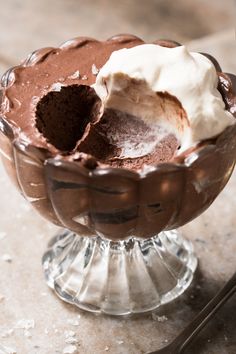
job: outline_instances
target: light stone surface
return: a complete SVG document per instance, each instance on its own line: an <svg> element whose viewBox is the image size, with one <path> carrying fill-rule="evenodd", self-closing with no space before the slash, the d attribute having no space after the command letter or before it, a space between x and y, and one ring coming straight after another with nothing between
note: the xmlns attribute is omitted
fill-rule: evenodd
<svg viewBox="0 0 236 354"><path fill-rule="evenodd" d="M44 220L28 205L10 183L1 164L0 169L0 325L0 353L3 346L14 349L17 354L50 354L68 352L83 354L100 354L104 353L121 354L143 354L161 347L174 338L190 321L234 272L236 261L236 221L235 217L236 203L236 170L225 189L209 209L201 216L183 228L184 235L193 241L199 260L199 265L194 282L188 291L181 298L150 315L127 318L117 318L93 315L76 309L58 299L45 283L41 267L41 258L51 237L58 229ZM82 22L83 32L75 24L75 17L63 19L63 14L55 7L54 22L64 20L60 30L42 26L42 17L38 16L34 22L28 23L27 9L21 10L22 1L13 0L14 7L19 10L11 31L7 35L0 32L0 74L10 65L16 63L30 51L42 45L56 45L61 41L77 34L95 35L95 27L103 37L116 32L131 32L154 38L154 30L148 32L140 19L139 33L131 26L125 25L124 30L115 23L114 28L102 27L100 14L90 29ZM236 354L236 301L232 298L209 324L187 350L187 354ZM216 56L226 71L236 72L235 55L235 34L233 30L192 42L189 48L209 52ZM8 25L5 2L0 0L1 12L0 29L6 29ZM36 38L25 35L25 44L21 31L16 31L23 26L32 30ZM43 11L42 2L32 2L36 14ZM75 8L75 1L66 1L64 6ZM3 255L9 255L11 262L4 261ZM62 6L63 1L58 1L58 7ZM100 1L104 6L109 2ZM83 8L85 14L87 9Z"/></svg>

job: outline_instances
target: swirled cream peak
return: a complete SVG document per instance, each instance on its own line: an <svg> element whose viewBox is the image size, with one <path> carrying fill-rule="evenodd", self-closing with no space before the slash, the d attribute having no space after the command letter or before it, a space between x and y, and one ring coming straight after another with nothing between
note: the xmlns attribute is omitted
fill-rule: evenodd
<svg viewBox="0 0 236 354"><path fill-rule="evenodd" d="M133 115L142 119L149 127L161 126L165 131L176 135L180 144L180 152L194 145L200 141L216 136L228 126L235 122L233 115L225 109L225 105L221 95L217 89L218 77L215 67L209 59L199 53L189 52L185 46L180 46L173 48L168 48L153 44L144 44L128 49L123 49L113 52L104 66L100 69L96 82L93 86L97 94L103 102L105 109L110 108Z"/></svg>

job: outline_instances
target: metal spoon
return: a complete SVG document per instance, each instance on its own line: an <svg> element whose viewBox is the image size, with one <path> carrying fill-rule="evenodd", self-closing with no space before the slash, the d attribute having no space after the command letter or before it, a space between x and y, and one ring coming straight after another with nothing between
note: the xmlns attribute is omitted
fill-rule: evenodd
<svg viewBox="0 0 236 354"><path fill-rule="evenodd" d="M147 354L178 354L183 353L188 344L194 339L201 330L214 315L221 307L236 291L236 272L216 295L201 311L185 329L175 338L173 342L161 349L153 352Z"/></svg>

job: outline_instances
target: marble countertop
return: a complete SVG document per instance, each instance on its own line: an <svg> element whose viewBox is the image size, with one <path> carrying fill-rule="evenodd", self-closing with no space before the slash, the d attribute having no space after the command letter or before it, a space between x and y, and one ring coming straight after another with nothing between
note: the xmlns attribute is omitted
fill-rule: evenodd
<svg viewBox="0 0 236 354"><path fill-rule="evenodd" d="M117 318L86 313L60 301L46 285L41 268L41 258L51 237L55 234L57 228L41 218L18 193L10 183L1 165L0 167L0 270L0 354L2 346L10 348L17 354L48 354L61 353L100 354L104 353L121 354L143 354L161 347L174 338L190 321L234 272L236 261L236 221L235 217L236 203L236 170L227 186L210 208L194 221L182 228L184 236L193 242L199 261L199 266L193 283L187 292L174 302L160 309L153 314L128 318ZM195 354L234 354L236 350L236 301L232 298L202 332L189 348L188 353ZM231 30L189 43L190 48L211 53L217 57L225 71L236 72L234 31ZM6 69L9 63L0 60L1 72ZM68 338L74 338L75 343L70 344Z"/></svg>

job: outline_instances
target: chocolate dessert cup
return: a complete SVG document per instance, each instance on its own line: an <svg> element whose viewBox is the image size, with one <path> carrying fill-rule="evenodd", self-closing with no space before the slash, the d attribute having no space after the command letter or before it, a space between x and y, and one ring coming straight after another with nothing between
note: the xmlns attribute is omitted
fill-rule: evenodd
<svg viewBox="0 0 236 354"><path fill-rule="evenodd" d="M109 119L99 120L100 103L91 85L95 82L97 70L103 66L113 51L126 47L132 47L144 43L141 39L130 35L120 35L103 42L88 38L78 38L66 42L58 48L45 48L34 52L22 64L7 71L1 80L0 141L1 156L6 170L13 182L24 196L40 214L55 224L65 228L50 242L49 247L43 258L43 267L48 285L64 300L88 311L119 315L149 311L173 300L186 290L192 281L197 262L191 243L183 239L176 229L195 218L208 208L229 180L236 160L236 125L229 126L218 136L200 143L195 147L175 157L176 141L171 137L158 146L156 153L144 161L152 167L140 171L143 160L137 159L124 161L113 157L118 153L97 133L103 129L103 124L110 124ZM219 78L219 88L227 109L236 116L236 90L235 77L222 73L218 63L210 57L217 69ZM179 44L171 41L156 41L159 45L174 47ZM106 112L108 119L111 112Z"/></svg>

